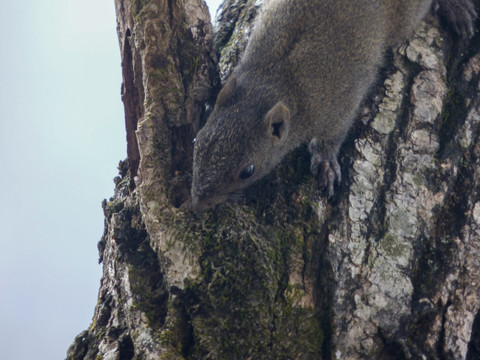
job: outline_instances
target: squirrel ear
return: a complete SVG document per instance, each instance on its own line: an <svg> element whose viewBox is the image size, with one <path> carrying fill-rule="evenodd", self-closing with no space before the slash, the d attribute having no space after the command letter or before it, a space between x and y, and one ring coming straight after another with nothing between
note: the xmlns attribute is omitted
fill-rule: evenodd
<svg viewBox="0 0 480 360"><path fill-rule="evenodd" d="M290 125L290 111L288 107L280 100L276 105L269 110L264 119L266 131L268 136L274 141L284 140L287 137Z"/></svg>
<svg viewBox="0 0 480 360"><path fill-rule="evenodd" d="M235 94L237 87L237 79L235 75L232 75L226 82L221 90L217 96L216 105L220 107L225 105L231 97Z"/></svg>

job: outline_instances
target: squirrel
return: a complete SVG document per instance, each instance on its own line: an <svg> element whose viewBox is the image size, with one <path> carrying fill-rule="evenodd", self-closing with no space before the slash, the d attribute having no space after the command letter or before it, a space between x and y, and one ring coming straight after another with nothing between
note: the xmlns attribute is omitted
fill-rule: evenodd
<svg viewBox="0 0 480 360"><path fill-rule="evenodd" d="M246 187L269 173L283 158L286 154L303 143L309 142L308 148L311 155L311 172L316 175L330 197L334 192L334 182L341 182L341 171L337 158L338 152L363 100L377 76L387 49L407 39L432 6L447 20L458 34L465 37L473 35L476 12L471 0L268 0L265 4L254 28L241 60L219 93L214 108L205 125L198 133L194 145L192 191L192 209L199 213L233 197Z"/></svg>

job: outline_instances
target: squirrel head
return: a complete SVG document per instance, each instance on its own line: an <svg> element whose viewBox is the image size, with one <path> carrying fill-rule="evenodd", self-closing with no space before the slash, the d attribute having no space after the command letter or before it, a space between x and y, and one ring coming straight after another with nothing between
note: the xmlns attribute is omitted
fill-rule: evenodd
<svg viewBox="0 0 480 360"><path fill-rule="evenodd" d="M274 99L272 92L264 86L251 86L247 88L242 86L239 78L233 74L229 79L219 94L213 111L204 127L198 132L194 148L192 191L192 209L198 213L208 209L238 194L246 187L269 173L282 158L288 150L288 143L291 120L291 111L283 101Z"/></svg>

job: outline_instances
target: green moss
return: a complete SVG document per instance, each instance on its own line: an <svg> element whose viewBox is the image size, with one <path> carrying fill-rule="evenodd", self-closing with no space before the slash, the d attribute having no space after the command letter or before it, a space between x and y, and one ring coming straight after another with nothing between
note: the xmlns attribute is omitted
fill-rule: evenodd
<svg viewBox="0 0 480 360"><path fill-rule="evenodd" d="M292 301L289 305L285 306L282 314L276 318L276 323L275 330L273 334L273 350L276 355L274 358L298 359L318 359L322 358L323 332L321 328L321 322L318 314L312 310L294 306Z"/></svg>
<svg viewBox="0 0 480 360"><path fill-rule="evenodd" d="M151 276L158 272L147 267L142 268L137 266L129 266L129 280L133 297L133 307L142 311L147 317L149 327L155 330L160 328L163 324L165 313L164 304L167 296L164 288L161 283L161 279L156 279Z"/></svg>
<svg viewBox="0 0 480 360"><path fill-rule="evenodd" d="M186 296L188 318L193 328L195 342L193 358L201 357L208 353L214 358L229 358L233 353L240 358L263 358L265 354L271 354L272 358L281 358L290 354L295 354L292 358L319 358L323 337L319 318L313 309L304 309L297 306L301 292L289 287L288 282L289 261L293 252L308 260L311 256L311 247L318 237L318 219L312 209L299 211L305 204L303 195L296 192L296 196L279 199L274 197L269 201L284 208L283 217L272 221L268 216L258 216L258 209L242 206L225 204L217 211L209 211L195 220L183 211L168 219L168 224L174 231L174 239L183 239L184 249L202 254L200 258L201 277L187 283ZM294 213L299 217L291 219Z"/></svg>
<svg viewBox="0 0 480 360"><path fill-rule="evenodd" d="M159 341L162 345L162 348L166 350L162 355L162 359L168 360L181 359L187 358L190 350L190 341L191 335L190 330L182 302L178 298L174 297L169 301L168 310L169 316L162 330L158 336Z"/></svg>
<svg viewBox="0 0 480 360"><path fill-rule="evenodd" d="M124 205L123 199L114 197L109 200L106 204L105 209L104 208L105 212L106 219L110 219L113 214L118 213L123 209ZM126 183L124 184L128 184L129 178Z"/></svg>
<svg viewBox="0 0 480 360"><path fill-rule="evenodd" d="M132 3L132 13L134 17L139 16L144 7L149 3L149 0L134 0Z"/></svg>

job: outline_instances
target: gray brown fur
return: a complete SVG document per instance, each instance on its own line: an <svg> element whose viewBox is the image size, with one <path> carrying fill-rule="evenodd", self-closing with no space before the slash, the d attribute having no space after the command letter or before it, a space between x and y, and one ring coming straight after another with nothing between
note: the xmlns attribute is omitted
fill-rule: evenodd
<svg viewBox="0 0 480 360"><path fill-rule="evenodd" d="M359 106L376 77L386 49L407 37L432 6L432 0L269 0L257 22L242 59L218 96L216 105L204 128L198 133L194 154L192 193L192 206L197 213L212 207L269 173L289 151L308 141L312 156L311 171L319 176L330 196L333 192L334 181L340 181L341 172L337 160L338 151L357 113ZM459 33L472 33L475 14L470 0L433 0L442 7L446 4L445 17L453 23ZM248 170L252 164L256 167L252 176L246 177Z"/></svg>

